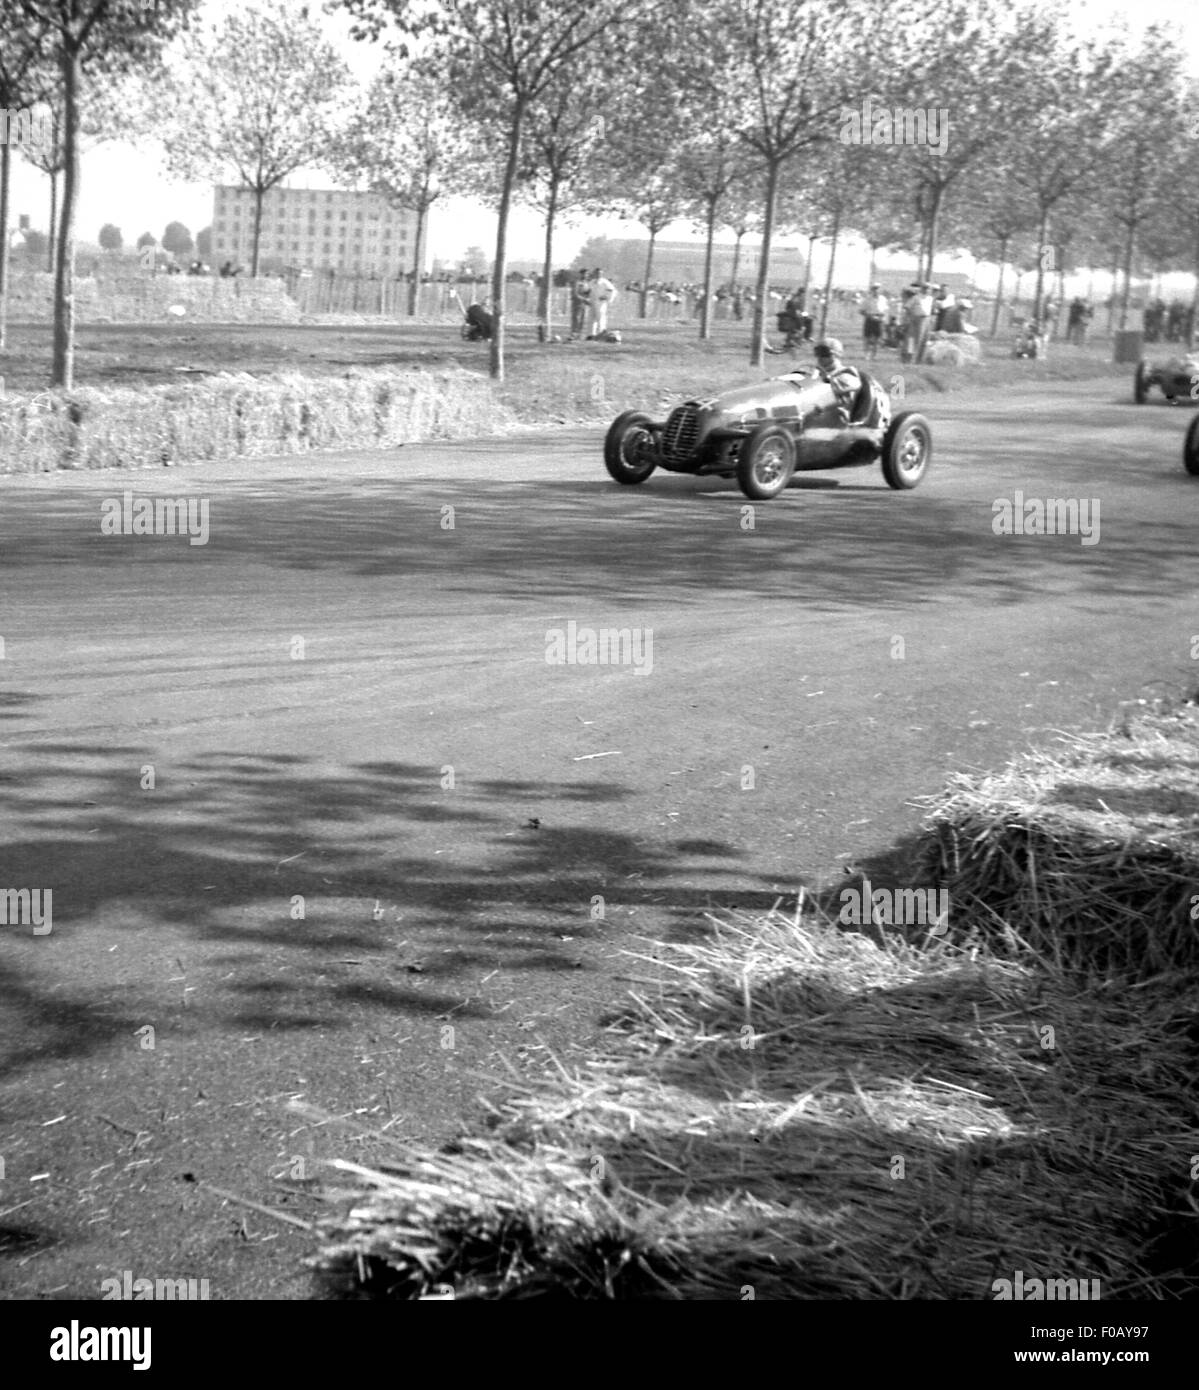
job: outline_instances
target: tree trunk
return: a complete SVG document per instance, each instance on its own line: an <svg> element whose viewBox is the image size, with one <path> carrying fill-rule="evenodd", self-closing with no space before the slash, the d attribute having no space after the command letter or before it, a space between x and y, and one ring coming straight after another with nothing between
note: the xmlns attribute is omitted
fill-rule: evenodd
<svg viewBox="0 0 1199 1390"><path fill-rule="evenodd" d="M711 323L711 311L713 291L713 278L714 240L718 198L710 196L708 202L705 255L699 337L702 341L712 337Z"/></svg>
<svg viewBox="0 0 1199 1390"><path fill-rule="evenodd" d="M1196 238L1194 255L1196 284L1193 293L1187 342L1188 350L1194 348L1196 337L1196 321L1199 317L1199 221L1196 225ZM0 313L4 307L0 302Z"/></svg>
<svg viewBox="0 0 1199 1390"><path fill-rule="evenodd" d="M7 316L9 269L9 207L11 164L11 148L7 141L0 148L0 352L7 348Z"/></svg>
<svg viewBox="0 0 1199 1390"><path fill-rule="evenodd" d="M934 269L939 223L939 214L944 192L943 188L938 184L933 194L928 219L927 244L927 273L923 278L925 282L931 283L934 279Z"/></svg>
<svg viewBox="0 0 1199 1390"><path fill-rule="evenodd" d="M867 284L868 288L873 285L876 273L876 264L878 244L872 242L869 243L870 257Z"/></svg>
<svg viewBox="0 0 1199 1390"><path fill-rule="evenodd" d="M552 260L554 226L557 208L559 180L551 175L545 227L545 244L543 270L543 277L538 300L539 340L543 342L549 341L551 336Z"/></svg>
<svg viewBox="0 0 1199 1390"><path fill-rule="evenodd" d="M504 381L504 304L508 225L512 196L519 160L525 108L524 98L515 98L508 140L508 149L498 210L496 249L492 280L492 301L493 333L490 350L490 375L493 380Z"/></svg>
<svg viewBox="0 0 1199 1390"><path fill-rule="evenodd" d="M754 304L750 364L759 367L764 364L766 298L768 293L770 260L780 169L780 161L776 159L768 163L762 237L757 278L757 290Z"/></svg>
<svg viewBox="0 0 1199 1390"><path fill-rule="evenodd" d="M990 336L992 340L997 337L999 320L1002 303L1002 295L1008 243L1008 237L1000 238L1000 252L999 277L996 292L996 297Z"/></svg>
<svg viewBox="0 0 1199 1390"><path fill-rule="evenodd" d="M805 266L804 295L805 303L805 312L809 311L807 302L810 285L812 263L814 251L814 245L817 238L815 235L808 235L808 251Z"/></svg>
<svg viewBox="0 0 1199 1390"><path fill-rule="evenodd" d="M644 320L647 316L647 305L657 231L656 225L650 223L649 227L650 235L640 298L639 317Z"/></svg>
<svg viewBox="0 0 1199 1390"><path fill-rule="evenodd" d="M419 291L423 265L425 241L429 204L422 198L417 207L417 222L411 279L407 299L407 312L409 317L414 317L417 312Z"/></svg>
<svg viewBox="0 0 1199 1390"><path fill-rule="evenodd" d="M1039 332L1041 316L1044 276L1044 254L1046 245L1048 209L1042 207L1038 233L1037 264L1033 311L1031 318L1034 332Z"/></svg>
<svg viewBox="0 0 1199 1390"><path fill-rule="evenodd" d="M251 270L251 278L257 278L259 269L260 257L260 245L263 202L266 190L259 183L254 189L255 204Z"/></svg>
<svg viewBox="0 0 1199 1390"><path fill-rule="evenodd" d="M1131 272L1135 241L1136 229L1136 220L1130 219L1125 243L1124 256L1124 287L1121 302L1119 328L1122 332L1126 327L1127 314L1131 288Z"/></svg>
<svg viewBox="0 0 1199 1390"><path fill-rule="evenodd" d="M1112 333L1114 329L1115 312L1117 292L1119 269L1119 247L1113 247L1112 252L1111 285L1108 306L1108 334Z"/></svg>
<svg viewBox="0 0 1199 1390"><path fill-rule="evenodd" d="M59 219L58 208L58 173L52 170L49 174L50 182L50 221L47 251L47 272L54 274L56 263L57 232Z"/></svg>
<svg viewBox="0 0 1199 1390"><path fill-rule="evenodd" d="M823 339L826 330L829 306L831 300L836 251L838 242L841 222L841 210L839 204L835 210L830 243L830 252L821 317L819 336Z"/></svg>
<svg viewBox="0 0 1199 1390"><path fill-rule="evenodd" d="M730 290L735 291L738 281L742 242L746 229L734 229L736 233L735 247L730 280Z"/></svg>
<svg viewBox="0 0 1199 1390"><path fill-rule="evenodd" d="M64 122L64 159L62 204L59 216L58 249L55 268L55 301L52 385L69 391L73 386L75 316L74 280L75 262L75 217L79 178L79 114L77 104L80 75L80 63L77 50L69 49L62 54Z"/></svg>

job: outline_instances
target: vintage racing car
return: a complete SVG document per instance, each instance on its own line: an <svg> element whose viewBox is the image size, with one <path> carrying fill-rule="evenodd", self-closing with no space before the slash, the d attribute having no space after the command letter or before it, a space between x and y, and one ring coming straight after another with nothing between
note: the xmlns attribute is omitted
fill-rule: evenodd
<svg viewBox="0 0 1199 1390"><path fill-rule="evenodd" d="M1137 404L1145 404L1150 388L1159 387L1167 401L1171 402L1180 397L1185 400L1199 399L1199 351L1179 354L1153 362L1143 359L1138 363L1134 377L1134 399Z"/></svg>
<svg viewBox="0 0 1199 1390"><path fill-rule="evenodd" d="M802 370L730 390L711 399L687 401L673 409L663 423L635 410L621 414L610 426L604 444L604 463L611 477L623 485L642 484L658 467L678 473L735 477L745 495L757 501L775 498L786 488L794 472L881 462L884 479L894 489L912 489L922 481L931 460L932 444L930 424L917 412L904 412L891 419L890 399L876 379L862 373L862 385L850 407L848 425L839 412L833 390L817 369Z"/></svg>
<svg viewBox="0 0 1199 1390"><path fill-rule="evenodd" d="M1186 472L1192 475L1199 475L1199 415L1191 419L1184 441L1183 459Z"/></svg>

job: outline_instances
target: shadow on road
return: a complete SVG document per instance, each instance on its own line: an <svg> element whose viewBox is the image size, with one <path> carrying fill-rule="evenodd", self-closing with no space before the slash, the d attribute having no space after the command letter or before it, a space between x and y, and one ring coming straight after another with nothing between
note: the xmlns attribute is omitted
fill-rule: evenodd
<svg viewBox="0 0 1199 1390"><path fill-rule="evenodd" d="M217 753L180 762L150 790L141 789L137 770L154 759L146 749L63 742L16 754L5 777L10 825L3 886L53 891L53 931L44 938L10 925L3 977L7 1072L37 1060L76 1058L132 1032L169 1002L175 1031L341 1029L366 1016L485 1018L476 988L481 972L578 971L586 942L621 934L692 929L705 911L731 906L769 908L776 893L727 886L744 879L738 848L709 839L648 842L622 830L572 823L572 809L607 804L616 827L628 790L618 783L496 779L442 789L438 769L388 760L330 770L302 757Z"/></svg>
<svg viewBox="0 0 1199 1390"><path fill-rule="evenodd" d="M672 603L703 603L713 592L763 602L802 600L806 612L903 609L949 596L1011 606L1062 589L1082 590L1096 599L1172 592L1190 583L1194 540L1188 527L1105 505L1098 544L1083 544L1079 535L995 535L992 500L938 497L935 478L915 493L892 493L869 468L804 479L781 499L751 508L732 483L655 476L638 489L620 489L596 475L567 481L455 480L453 446L446 447L446 481L372 477L349 484L292 480L222 484L212 497L210 542L204 546L99 534L99 498L58 492L12 493L5 502L15 541L0 549L0 570L11 566L26 574L61 562L65 543L80 561L100 567L239 564L368 579L391 579L445 596L555 597L642 604L668 592ZM1026 496L1103 496L1103 481L1079 477L1067 488L1023 483ZM204 492L198 472L172 477L191 492ZM1012 487L996 482L994 498L1012 498ZM138 480L113 481L114 496ZM1180 468L1164 481L1182 486Z"/></svg>

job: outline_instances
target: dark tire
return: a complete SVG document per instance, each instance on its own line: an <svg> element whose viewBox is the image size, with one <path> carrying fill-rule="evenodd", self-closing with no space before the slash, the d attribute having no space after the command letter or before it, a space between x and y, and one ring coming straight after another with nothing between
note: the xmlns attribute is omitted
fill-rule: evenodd
<svg viewBox="0 0 1199 1390"><path fill-rule="evenodd" d="M1137 366L1134 376L1134 402L1140 406L1146 402L1149 387L1146 363L1142 360Z"/></svg>
<svg viewBox="0 0 1199 1390"><path fill-rule="evenodd" d="M890 487L897 490L909 490L918 486L925 476L932 457L932 443L931 428L926 418L918 412L902 412L892 420L884 437L881 462L884 479Z"/></svg>
<svg viewBox="0 0 1199 1390"><path fill-rule="evenodd" d="M1186 472L1193 476L1199 476L1199 416L1195 416L1190 423L1184 441L1183 459Z"/></svg>
<svg viewBox="0 0 1199 1390"><path fill-rule="evenodd" d="M651 417L639 412L630 411L621 414L614 420L607 433L604 444L604 464L611 477L621 485L637 485L648 479L658 465L656 459L648 454L655 448Z"/></svg>
<svg viewBox="0 0 1199 1390"><path fill-rule="evenodd" d="M745 440L738 453L737 478L743 494L754 500L770 500L776 497L785 489L793 474L796 460L795 440L788 429L775 423L766 422L757 426Z"/></svg>

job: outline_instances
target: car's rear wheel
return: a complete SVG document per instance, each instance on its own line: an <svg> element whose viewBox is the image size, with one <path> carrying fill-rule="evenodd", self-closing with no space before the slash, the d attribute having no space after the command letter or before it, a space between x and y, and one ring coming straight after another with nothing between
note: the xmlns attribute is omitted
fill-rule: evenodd
<svg viewBox="0 0 1199 1390"><path fill-rule="evenodd" d="M743 494L754 500L770 500L778 496L786 487L793 473L796 460L795 442L789 430L779 424L765 423L755 428L741 446L738 456L737 478Z"/></svg>
<svg viewBox="0 0 1199 1390"><path fill-rule="evenodd" d="M923 479L931 462L932 452L931 428L926 418L918 412L903 412L893 419L884 437L881 461L884 478L890 487L897 490L909 490L915 488Z"/></svg>
<svg viewBox="0 0 1199 1390"><path fill-rule="evenodd" d="M607 433L604 445L604 460L606 469L614 480L623 485L635 485L644 482L652 473L657 465L651 417L639 412L630 411L622 414L614 420Z"/></svg>
<svg viewBox="0 0 1199 1390"><path fill-rule="evenodd" d="M1191 421L1185 437L1183 455L1185 468L1188 474L1199 476L1199 416L1195 416Z"/></svg>
<svg viewBox="0 0 1199 1390"><path fill-rule="evenodd" d="M1134 376L1134 402L1139 405L1146 403L1149 387L1147 367L1145 361L1140 361L1137 366Z"/></svg>

